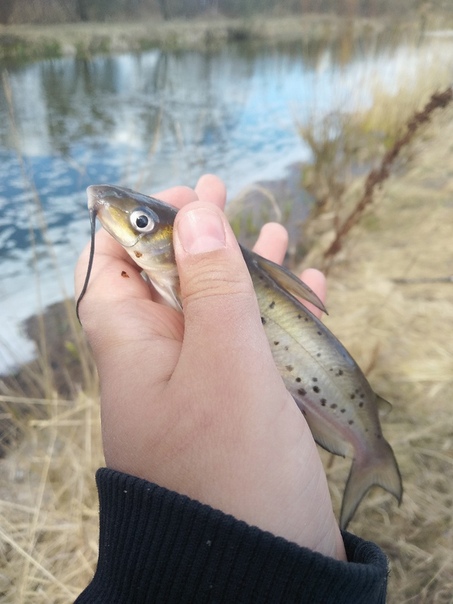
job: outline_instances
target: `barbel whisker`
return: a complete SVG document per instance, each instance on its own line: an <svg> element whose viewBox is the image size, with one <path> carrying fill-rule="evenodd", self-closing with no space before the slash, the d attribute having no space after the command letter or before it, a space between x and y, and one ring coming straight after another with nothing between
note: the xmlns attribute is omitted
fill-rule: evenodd
<svg viewBox="0 0 453 604"><path fill-rule="evenodd" d="M81 324L79 313L79 307L82 300L86 293L88 286L91 274L94 259L95 245L96 223L96 211L91 209L90 210L90 223L91 227L90 238L90 251L86 274L84 283L80 294L77 300L76 305L76 314L77 318Z"/></svg>

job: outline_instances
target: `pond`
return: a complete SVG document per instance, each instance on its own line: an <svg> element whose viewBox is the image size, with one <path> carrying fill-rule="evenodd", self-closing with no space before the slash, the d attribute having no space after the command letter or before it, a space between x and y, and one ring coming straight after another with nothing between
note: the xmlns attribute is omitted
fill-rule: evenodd
<svg viewBox="0 0 453 604"><path fill-rule="evenodd" d="M353 111L371 101L366 82L379 80L384 87L395 88L400 72L415 73L421 62L440 56L453 58L453 41L445 37L428 36L416 45L350 45L347 52L335 45L313 48L302 44L284 49L252 50L237 43L215 53L150 51L139 54L101 56L86 60L71 58L2 66L3 80L0 95L0 374L32 356L34 347L21 335L21 321L51 303L73 294L72 275L78 255L88 239L89 227L84 188L93 183L117 183L151 193L176 184L194 185L201 174L213 171L226 181L230 198L252 182L281 178L292 163L310 160L309 152L297 132L296 124L334 110Z"/></svg>

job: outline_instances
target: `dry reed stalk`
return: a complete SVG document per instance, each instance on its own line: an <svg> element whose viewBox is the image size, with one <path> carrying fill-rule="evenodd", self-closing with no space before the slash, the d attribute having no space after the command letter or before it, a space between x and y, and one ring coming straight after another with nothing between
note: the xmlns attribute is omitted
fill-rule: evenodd
<svg viewBox="0 0 453 604"><path fill-rule="evenodd" d="M365 182L365 186L362 196L352 211L337 230L334 241L330 245L324 253L324 260L329 259L341 250L344 238L358 221L366 208L373 202L375 189L379 186L389 177L391 168L402 149L408 145L414 138L417 131L420 127L431 119L431 115L437 108L444 108L453 100L453 89L451 86L441 92L432 94L430 99L421 111L416 112L408 121L406 125L406 131L394 144L384 156L378 168L371 170Z"/></svg>

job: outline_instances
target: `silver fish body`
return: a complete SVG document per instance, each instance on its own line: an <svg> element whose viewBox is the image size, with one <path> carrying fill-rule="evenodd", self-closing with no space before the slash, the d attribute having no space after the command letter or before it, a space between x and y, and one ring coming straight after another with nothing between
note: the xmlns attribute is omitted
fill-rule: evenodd
<svg viewBox="0 0 453 604"><path fill-rule="evenodd" d="M343 456L350 454L353 459L343 498L340 520L341 529L345 529L367 491L374 485L379 485L395 496L400 503L402 496L402 480L393 451L383 436L379 419L379 408L391 406L374 392L357 364L341 343L297 298L303 298L324 310L322 303L306 285L285 269L245 248L241 248L254 285L261 313L262 321L276 365L288 390L305 416L316 442L332 453ZM172 244L172 229L177 210L160 201L124 188L106 185L88 187L88 205L93 218L97 216L104 227L127 251L139 266L144 270L159 293L174 308L181 310L179 284Z"/></svg>

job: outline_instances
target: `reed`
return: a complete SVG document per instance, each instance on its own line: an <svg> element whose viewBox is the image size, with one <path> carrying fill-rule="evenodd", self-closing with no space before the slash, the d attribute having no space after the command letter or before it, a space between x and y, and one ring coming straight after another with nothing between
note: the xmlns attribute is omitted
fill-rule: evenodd
<svg viewBox="0 0 453 604"><path fill-rule="evenodd" d="M351 212L337 229L334 240L324 254L324 259L327 259L340 251L344 240L348 233L360 219L366 208L373 202L375 190L382 185L389 176L390 172L402 150L412 142L419 129L431 119L431 114L437 109L444 109L453 99L453 89L449 87L443 91L433 94L428 102L421 111L415 113L406 123L404 133L397 138L389 150L382 159L377 169L371 170L366 179L363 193Z"/></svg>

